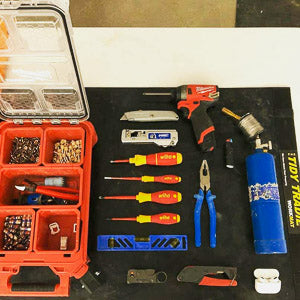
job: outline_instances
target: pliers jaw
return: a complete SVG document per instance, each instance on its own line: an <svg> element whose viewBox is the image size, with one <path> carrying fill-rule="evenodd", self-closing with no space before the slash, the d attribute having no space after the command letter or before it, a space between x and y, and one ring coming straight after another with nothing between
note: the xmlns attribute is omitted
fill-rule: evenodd
<svg viewBox="0 0 300 300"><path fill-rule="evenodd" d="M20 185L15 185L15 188L21 191L35 192L37 185L29 180L25 179L24 179L22 183L22 185L18 186Z"/></svg>
<svg viewBox="0 0 300 300"><path fill-rule="evenodd" d="M205 192L207 192L210 188L210 176L209 169L208 165L207 160L203 160L202 164L200 168L200 188Z"/></svg>

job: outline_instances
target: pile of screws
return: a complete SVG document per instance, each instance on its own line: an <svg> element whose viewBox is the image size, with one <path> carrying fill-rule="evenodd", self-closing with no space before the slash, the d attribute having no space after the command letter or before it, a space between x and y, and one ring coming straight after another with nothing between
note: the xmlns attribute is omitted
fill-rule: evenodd
<svg viewBox="0 0 300 300"><path fill-rule="evenodd" d="M31 215L13 215L11 216L7 216L5 219L3 231L3 250L26 250L29 248L30 242L31 227L32 217Z"/></svg>
<svg viewBox="0 0 300 300"><path fill-rule="evenodd" d="M39 161L40 139L40 138L35 137L31 138L19 137L15 137L13 140L12 150L10 156L10 164L19 164L32 163L36 163Z"/></svg>
<svg viewBox="0 0 300 300"><path fill-rule="evenodd" d="M81 140L72 140L70 141L63 139L57 142L56 142L54 146L54 150L53 163L79 163L81 159L82 145Z"/></svg>

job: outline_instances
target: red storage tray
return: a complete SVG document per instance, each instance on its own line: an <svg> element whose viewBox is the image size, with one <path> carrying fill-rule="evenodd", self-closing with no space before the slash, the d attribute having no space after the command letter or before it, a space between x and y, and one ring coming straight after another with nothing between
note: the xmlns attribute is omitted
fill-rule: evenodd
<svg viewBox="0 0 300 300"><path fill-rule="evenodd" d="M40 165L42 160L41 154L43 151L43 144L44 146L43 139L44 135L43 134L43 130L40 129L42 128L33 128L29 129L28 127L22 126L24 127L12 128L8 128L1 133L2 137L1 142L0 165L1 164L6 167L13 167L22 165L21 166L23 167L36 165ZM14 137L22 137L31 138L36 137L40 138L40 151L39 160L37 163L25 164L10 164L10 154L12 149L13 141Z"/></svg>
<svg viewBox="0 0 300 300"><path fill-rule="evenodd" d="M13 168L4 168L0 170L0 181L2 185L6 187L5 189L0 189L0 206L16 205L13 200L18 197L19 192L14 186L22 183L23 179L28 179L34 182L42 182L43 178L47 177L62 176L66 178L66 185L69 187L74 188L79 190L79 201L74 201L74 205L77 207L81 206L83 195L83 172L82 168L78 167L71 167L59 168L55 167L51 168L40 167L32 168L27 167L17 168L15 164ZM32 205L29 207L37 208L41 208L46 205ZM51 207L55 207L60 208L62 205L51 205ZM74 206L72 205L68 205L68 206Z"/></svg>
<svg viewBox="0 0 300 300"><path fill-rule="evenodd" d="M48 251L54 254L63 251L71 254L77 251L79 245L80 217L80 213L77 209L71 210L66 209L62 211L55 209L48 210L44 209L43 210L39 210L37 214L36 227L34 239L34 251L39 252ZM55 222L58 224L60 231L56 234L52 235L49 229L49 225ZM67 237L67 250L60 250L60 237Z"/></svg>
<svg viewBox="0 0 300 300"><path fill-rule="evenodd" d="M45 147L43 153L42 161L45 166L49 166L53 165L58 166L66 166L70 165L75 166L79 166L83 163L84 157L84 141L85 133L82 128L76 128L60 126L59 128L47 128L45 131ZM54 144L62 139L71 140L81 140L82 151L81 152L81 159L79 163L52 163Z"/></svg>
<svg viewBox="0 0 300 300"><path fill-rule="evenodd" d="M90 122L86 121L73 126L66 122L59 126L48 123L40 125L34 125L29 122L23 125L17 125L12 122L0 122L0 131L2 146L0 165L0 248L0 295L9 296L43 296L69 296L70 277L80 278L87 272L89 259L87 255L88 225L91 170L92 149L97 140L97 136L93 126ZM34 181L39 181L46 176L65 176L68 186L79 189L79 202L73 205L16 205L13 200L19 192L13 187L25 178ZM3 223L6 216L11 215L23 215L32 214L32 226L30 248L25 251L3 251ZM60 282L50 290L41 290L17 291L11 281L11 277L19 273L21 266L48 266L59 278ZM42 158L39 164L23 165L9 165L3 157L9 157L10 143L15 136L35 136L39 133L41 137L41 145L40 149ZM55 139L65 138L70 139L83 139L82 163L78 164L64 164L48 163L45 157L49 154L46 143L52 144ZM48 225L56 221L61 229L59 234L52 236ZM60 250L60 236L68 236L68 250Z"/></svg>
<svg viewBox="0 0 300 300"><path fill-rule="evenodd" d="M10 209L6 209L5 211L1 210L0 211L0 257L4 257L7 255L12 255L12 256L16 254L16 252L20 255L24 255L24 256L31 251L32 251L33 245L33 239L35 224L35 211L32 209L28 208L22 209L23 208L18 208L14 209L12 208ZM4 235L3 230L5 219L7 216L11 216L12 215L30 215L32 218L30 238L30 244L28 249L26 250L11 250L13 251L3 249L3 241Z"/></svg>

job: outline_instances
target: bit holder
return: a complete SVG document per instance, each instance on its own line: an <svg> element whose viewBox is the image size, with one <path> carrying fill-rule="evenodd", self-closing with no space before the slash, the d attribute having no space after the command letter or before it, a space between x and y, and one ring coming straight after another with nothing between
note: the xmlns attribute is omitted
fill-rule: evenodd
<svg viewBox="0 0 300 300"><path fill-rule="evenodd" d="M254 139L260 134L264 131L264 129L260 123L258 121L252 114L248 113L246 115L242 116L238 124L238 126L246 137L251 140Z"/></svg>
<svg viewBox="0 0 300 300"><path fill-rule="evenodd" d="M255 117L250 113L245 114L244 116L240 116L234 113L230 110L224 107L223 106L222 111L222 112L231 117L239 121L238 126L246 137L250 140L254 139L264 131L263 127Z"/></svg>

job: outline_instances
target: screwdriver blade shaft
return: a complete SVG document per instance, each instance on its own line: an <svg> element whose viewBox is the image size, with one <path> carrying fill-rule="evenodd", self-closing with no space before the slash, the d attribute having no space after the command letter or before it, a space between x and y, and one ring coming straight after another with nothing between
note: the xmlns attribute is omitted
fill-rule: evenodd
<svg viewBox="0 0 300 300"><path fill-rule="evenodd" d="M104 177L105 180L125 180L140 181L141 179L141 177Z"/></svg>
<svg viewBox="0 0 300 300"><path fill-rule="evenodd" d="M113 217L115 218L108 218L105 220L116 221L136 221L136 217L122 218L117 218Z"/></svg>
<svg viewBox="0 0 300 300"><path fill-rule="evenodd" d="M136 200L136 196L99 196L99 199L112 200Z"/></svg>
<svg viewBox="0 0 300 300"><path fill-rule="evenodd" d="M110 163L128 163L129 161L129 159L126 159L122 160L111 160Z"/></svg>
<svg viewBox="0 0 300 300"><path fill-rule="evenodd" d="M161 92L163 93L155 92L144 92L143 95L148 96L172 96L172 93L170 92Z"/></svg>

